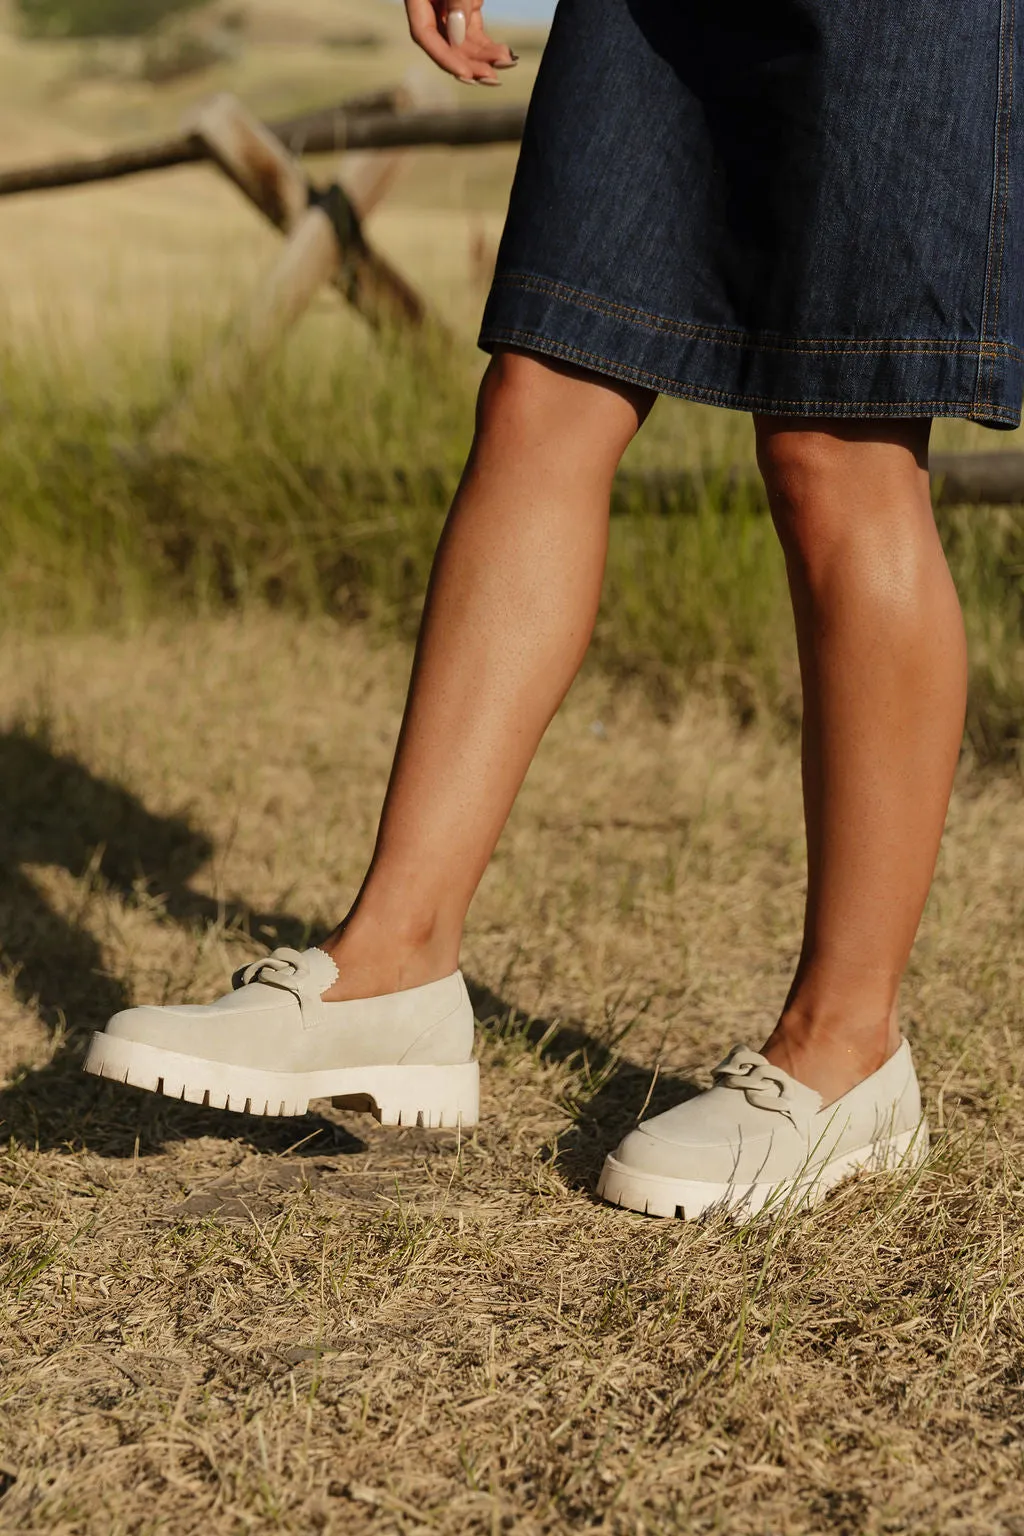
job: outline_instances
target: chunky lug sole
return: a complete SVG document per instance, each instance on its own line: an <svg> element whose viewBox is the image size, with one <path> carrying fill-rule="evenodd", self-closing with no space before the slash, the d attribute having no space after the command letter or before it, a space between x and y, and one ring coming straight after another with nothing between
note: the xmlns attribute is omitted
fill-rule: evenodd
<svg viewBox="0 0 1024 1536"><path fill-rule="evenodd" d="M880 1173L901 1168L909 1170L921 1164L928 1151L928 1127L924 1121L912 1130L869 1144L801 1172L796 1178L778 1183L728 1184L669 1178L635 1170L617 1161L613 1155L607 1156L597 1189L598 1195L612 1204L656 1217L695 1219L711 1211L726 1210L741 1219L761 1213L772 1216L815 1205L846 1178L859 1172Z"/></svg>
<svg viewBox="0 0 1024 1536"><path fill-rule="evenodd" d="M181 1100L220 1109L265 1116L293 1116L305 1113L312 1099L332 1099L343 1106L369 1109L383 1126L473 1127L479 1120L479 1069L477 1061L454 1065L390 1065L329 1069L300 1073L277 1073L175 1053L162 1048L96 1032L93 1037L82 1068L88 1073Z"/></svg>

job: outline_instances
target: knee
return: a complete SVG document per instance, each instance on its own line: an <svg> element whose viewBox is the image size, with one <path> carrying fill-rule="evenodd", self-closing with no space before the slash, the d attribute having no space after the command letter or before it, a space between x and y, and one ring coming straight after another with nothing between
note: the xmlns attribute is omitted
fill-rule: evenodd
<svg viewBox="0 0 1024 1536"><path fill-rule="evenodd" d="M923 551L931 552L936 540L927 475L927 423L912 421L884 427L876 423L838 424L835 429L781 423L763 418L756 423L758 461L768 495L772 516L790 568L813 590L830 582L837 568L863 568L888 578L911 579L920 565Z"/></svg>
<svg viewBox="0 0 1024 1536"><path fill-rule="evenodd" d="M540 356L499 350L490 359L480 387L477 411L478 426L496 426L516 420L543 419L553 411L558 412L569 407L572 395L564 376Z"/></svg>
<svg viewBox="0 0 1024 1536"><path fill-rule="evenodd" d="M555 359L502 349L493 354L481 383L477 408L477 435L508 438L521 451L529 445L545 442L565 444L607 442L621 453L642 423L656 398L655 394Z"/></svg>

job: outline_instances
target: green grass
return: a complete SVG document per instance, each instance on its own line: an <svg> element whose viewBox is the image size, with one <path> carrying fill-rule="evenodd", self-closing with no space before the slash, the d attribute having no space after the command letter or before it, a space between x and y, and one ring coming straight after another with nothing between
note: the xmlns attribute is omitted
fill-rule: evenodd
<svg viewBox="0 0 1024 1536"><path fill-rule="evenodd" d="M430 342L371 345L355 331L347 346L295 346L246 398L212 398L172 451L155 451L146 440L193 367L197 344L182 345L174 357L127 353L97 366L22 351L0 358L0 468L2 617L19 625L130 626L173 611L202 616L254 605L370 622L384 631L413 636L438 533L469 446L479 359ZM617 496L604 597L589 664L646 680L653 695L671 708L689 689L724 691L743 721L767 714L791 730L799 719L798 680L783 566L763 501L756 493L726 494L721 470L737 450L736 433L723 432L716 451L698 409L671 405L665 418L672 431L703 443L708 478L697 505L652 507L637 488ZM1018 759L1024 714L1024 513L1019 509L953 509L941 512L942 533L965 608L972 652L968 739L978 760L991 763ZM633 464L664 463L667 435L652 423L631 453Z"/></svg>

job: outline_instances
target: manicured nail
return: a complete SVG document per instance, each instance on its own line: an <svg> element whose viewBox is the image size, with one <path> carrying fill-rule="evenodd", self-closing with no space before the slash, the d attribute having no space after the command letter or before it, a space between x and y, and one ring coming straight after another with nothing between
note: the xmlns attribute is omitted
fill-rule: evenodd
<svg viewBox="0 0 1024 1536"><path fill-rule="evenodd" d="M507 62L500 61L496 61L493 67L497 69L509 69L514 67L518 62L518 56L513 56L511 60Z"/></svg>
<svg viewBox="0 0 1024 1536"><path fill-rule="evenodd" d="M501 82L497 79L481 78L476 82L481 85L495 87L500 86Z"/></svg>
<svg viewBox="0 0 1024 1536"><path fill-rule="evenodd" d="M466 77L456 76L455 78L461 83L471 86L477 85L479 83L474 77Z"/></svg>
<svg viewBox="0 0 1024 1536"><path fill-rule="evenodd" d="M452 46L459 47L466 41L467 24L465 12L457 8L451 10L447 13L446 24L447 39Z"/></svg>

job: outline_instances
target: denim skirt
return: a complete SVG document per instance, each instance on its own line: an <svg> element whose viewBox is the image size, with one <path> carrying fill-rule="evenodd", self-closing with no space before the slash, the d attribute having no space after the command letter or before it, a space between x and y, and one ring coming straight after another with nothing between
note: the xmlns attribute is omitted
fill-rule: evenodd
<svg viewBox="0 0 1024 1536"><path fill-rule="evenodd" d="M539 352L662 393L769 414L838 418L951 416L1005 428L1018 426L1024 378L1024 0L559 0L531 103L479 345Z"/></svg>

